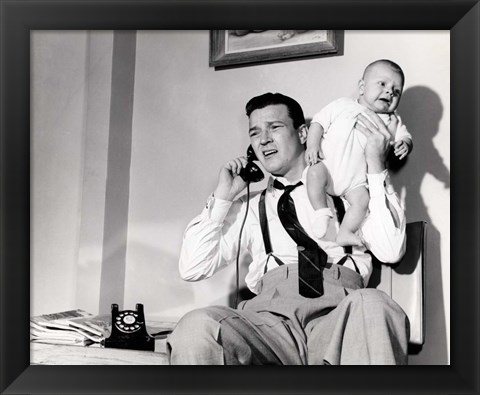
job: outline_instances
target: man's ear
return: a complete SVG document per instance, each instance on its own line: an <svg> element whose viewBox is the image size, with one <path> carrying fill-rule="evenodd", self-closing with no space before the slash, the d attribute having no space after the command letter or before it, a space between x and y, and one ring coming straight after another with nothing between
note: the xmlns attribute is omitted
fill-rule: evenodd
<svg viewBox="0 0 480 395"><path fill-rule="evenodd" d="M298 132L301 143L301 144L305 144L307 140L308 128L305 124L302 124L297 130Z"/></svg>
<svg viewBox="0 0 480 395"><path fill-rule="evenodd" d="M365 83L363 79L361 79L360 81L359 79L358 86L359 94L362 95L364 94L365 87Z"/></svg>

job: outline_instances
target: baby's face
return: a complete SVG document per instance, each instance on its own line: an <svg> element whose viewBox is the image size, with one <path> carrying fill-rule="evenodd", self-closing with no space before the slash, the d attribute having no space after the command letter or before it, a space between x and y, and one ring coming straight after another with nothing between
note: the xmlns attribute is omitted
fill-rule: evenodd
<svg viewBox="0 0 480 395"><path fill-rule="evenodd" d="M401 74L391 68L389 65L380 63L374 66L365 74L364 79L359 82L359 103L377 113L391 113L396 109L399 103L403 88L403 80Z"/></svg>

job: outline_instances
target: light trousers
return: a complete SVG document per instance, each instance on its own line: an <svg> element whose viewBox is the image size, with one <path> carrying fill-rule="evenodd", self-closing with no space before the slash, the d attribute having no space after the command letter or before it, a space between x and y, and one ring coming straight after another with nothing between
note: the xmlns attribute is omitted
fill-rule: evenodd
<svg viewBox="0 0 480 395"><path fill-rule="evenodd" d="M407 350L409 334L409 325L407 315L387 294L375 289L364 289L361 276L350 269L330 263L323 271L324 294L320 297L311 299L298 295L298 265L283 265L266 273L261 279L259 295L250 300L241 302L237 309L224 306L214 306L193 310L183 317L167 341L170 363L176 365L267 364L290 365L316 365L320 364L341 365L407 365Z"/></svg>

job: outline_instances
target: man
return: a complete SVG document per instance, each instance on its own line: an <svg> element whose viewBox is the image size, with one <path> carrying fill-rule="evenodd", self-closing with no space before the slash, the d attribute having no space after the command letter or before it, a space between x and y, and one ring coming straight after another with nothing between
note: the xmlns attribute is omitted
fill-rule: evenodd
<svg viewBox="0 0 480 395"><path fill-rule="evenodd" d="M383 292L365 288L372 270L369 250L384 262L397 262L405 251L405 215L386 175L385 160L390 144L390 135L376 114L370 114L375 124L363 117L357 129L367 136L366 156L370 196L369 213L360 230L360 235L365 247L354 247L350 254L334 242L339 222L331 221L325 237L314 239L311 223L315 213L308 199L305 183L308 169L304 155L307 130L302 109L295 100L280 94L267 93L250 100L246 107L249 124L250 142L259 161L271 175L266 192L235 198L248 184L238 175L248 162L244 157L231 160L221 169L217 186L202 213L189 224L185 232L179 267L182 278L188 281L195 281L210 277L219 270L235 262L238 251L241 262L249 265L245 283L257 296L250 300L241 302L236 310L222 305L193 310L181 319L168 341L171 364L407 364L408 319L400 307ZM298 219L296 241L284 216L294 210L292 222ZM313 284L302 278L307 260L314 269ZM237 239L248 208L240 247ZM333 201L328 198L329 207L335 212ZM294 209L289 206L289 195L293 199Z"/></svg>

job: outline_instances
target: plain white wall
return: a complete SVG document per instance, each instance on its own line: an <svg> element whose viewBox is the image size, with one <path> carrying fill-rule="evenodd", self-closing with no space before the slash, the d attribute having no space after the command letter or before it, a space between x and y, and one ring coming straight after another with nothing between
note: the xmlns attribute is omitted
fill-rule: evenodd
<svg viewBox="0 0 480 395"><path fill-rule="evenodd" d="M394 184L404 197L409 221L426 220L429 224L427 255L427 341L422 352L409 360L414 364L449 364L449 254L449 170L450 166L449 139L449 32L408 31L396 32L345 31L344 55L245 67L216 71L208 66L209 35L207 31L138 31L137 36L129 212L124 307L133 308L136 303L144 303L148 315L153 318L177 318L192 308L214 303L228 303L234 281L233 268L228 268L211 279L197 283L186 283L179 279L177 265L183 230L192 217L200 212L208 195L213 191L220 166L228 159L243 154L248 143L244 105L251 97L267 91L278 91L297 98L309 117L334 98L355 95L356 85L366 64L378 58L390 58L402 66L406 75L406 86L399 110L415 138L415 147L406 165L392 176ZM83 162L85 142L85 100L90 101L85 91L89 77L85 78L86 57L95 55L91 45L87 52L85 33L42 33L34 40L33 75L33 195L32 311L48 312L85 306L93 307L98 293L101 240L99 235L86 247L81 237L82 221L95 225L92 219L79 218L92 212L101 213L102 207L93 208L93 202L102 203L101 173L88 206L82 205L78 197L91 176L85 169L90 165ZM76 90L75 105L71 112L58 110L64 101L47 101L56 94L62 97L73 91L77 80L80 87ZM76 126L74 137L58 140L65 132L60 123ZM104 141L104 118L99 117L99 142ZM108 61L102 70L106 90L108 86ZM104 37L106 60L112 48ZM82 267L82 281L75 271ZM44 118L57 127L45 126ZM66 55L74 53L75 59L65 59ZM101 101L107 109L108 96Z"/></svg>
<svg viewBox="0 0 480 395"><path fill-rule="evenodd" d="M59 31L32 31L31 36L31 199L31 314L35 315L77 308L97 312L99 307L100 279L102 261L106 174L110 109L113 32Z"/></svg>
<svg viewBox="0 0 480 395"><path fill-rule="evenodd" d="M31 314L65 310L75 304L79 230L78 223L80 218L83 181L83 168L85 115L87 44L87 32L43 32L31 34L31 93L31 258Z"/></svg>

